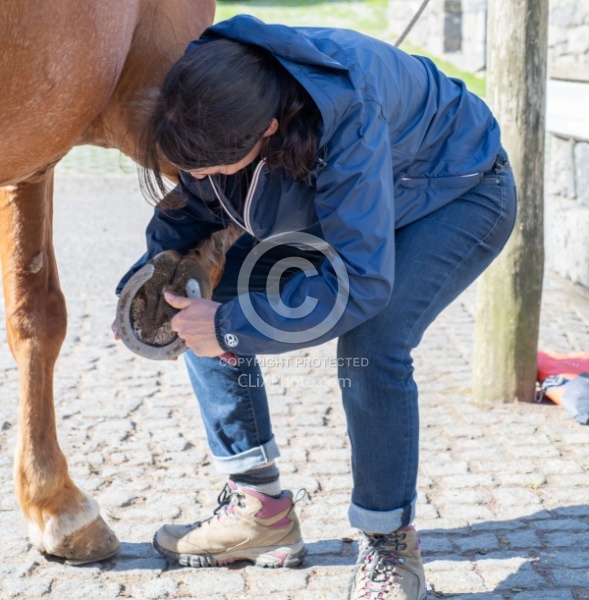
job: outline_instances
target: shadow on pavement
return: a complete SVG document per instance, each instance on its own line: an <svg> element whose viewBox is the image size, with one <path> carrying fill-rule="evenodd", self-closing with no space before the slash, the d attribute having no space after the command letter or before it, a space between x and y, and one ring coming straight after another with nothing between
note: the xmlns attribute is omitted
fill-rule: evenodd
<svg viewBox="0 0 589 600"><path fill-rule="evenodd" d="M419 529L429 591L428 600L439 598L471 598L475 600L495 600L499 597L512 598L523 592L522 600L553 600L574 597L566 594L573 590L576 598L589 598L589 505L573 505L544 510L511 520L486 521L455 529ZM335 544L337 540L325 540L308 544L309 554L302 566L307 569L322 566L353 566L357 553L357 542L343 544L340 554L316 554L324 544ZM462 585L464 591L448 593L443 590L458 590ZM480 590L486 587L488 591L468 592L470 584L472 590Z"/></svg>

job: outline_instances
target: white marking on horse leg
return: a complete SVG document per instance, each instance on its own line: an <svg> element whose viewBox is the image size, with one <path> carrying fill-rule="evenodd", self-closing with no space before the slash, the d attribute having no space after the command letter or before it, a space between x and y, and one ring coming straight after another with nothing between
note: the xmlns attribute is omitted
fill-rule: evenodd
<svg viewBox="0 0 589 600"><path fill-rule="evenodd" d="M45 552L45 546L43 540L43 532L35 522L29 520L28 527L28 532L29 538L32 544L40 551Z"/></svg>
<svg viewBox="0 0 589 600"><path fill-rule="evenodd" d="M42 534L42 546L46 552L51 553L61 544L66 537L90 524L100 516L100 511L98 503L91 498L86 496L84 500L79 506L75 514L71 514L65 513L50 517L47 519L44 532ZM35 538L31 536L31 541L35 544Z"/></svg>
<svg viewBox="0 0 589 600"><path fill-rule="evenodd" d="M35 255L31 261L29 265L29 272L35 274L39 272L42 268L44 263L44 256L43 251L41 251Z"/></svg>

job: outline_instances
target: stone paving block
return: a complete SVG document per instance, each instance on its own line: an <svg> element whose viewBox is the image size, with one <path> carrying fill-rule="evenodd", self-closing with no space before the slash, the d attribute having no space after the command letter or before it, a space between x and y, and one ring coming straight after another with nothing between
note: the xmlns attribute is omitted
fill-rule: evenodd
<svg viewBox="0 0 589 600"><path fill-rule="evenodd" d="M23 578L29 574L33 570L36 565L36 562L32 560L20 562L7 562L0 564L0 581L6 578Z"/></svg>
<svg viewBox="0 0 589 600"><path fill-rule="evenodd" d="M524 522L531 519L532 521L551 518L549 511L541 509L538 505L536 508L537 512L529 513L529 511L534 509L534 506L528 508L524 506L517 505L513 506L497 507L495 514L496 521L507 523L508 525L515 524L519 521Z"/></svg>
<svg viewBox="0 0 589 600"><path fill-rule="evenodd" d="M151 543L146 542L140 543L121 542L121 545L117 555L117 559L127 558L136 559L142 559L154 557L159 557L156 552Z"/></svg>
<svg viewBox="0 0 589 600"><path fill-rule="evenodd" d="M418 490L418 496L424 494L424 490L431 488L435 484L434 480L428 477L424 476L418 476L418 480L417 484Z"/></svg>
<svg viewBox="0 0 589 600"><path fill-rule="evenodd" d="M333 475L340 475L350 473L351 469L349 461L334 461L317 463L311 460L310 459L309 468L310 472L317 477Z"/></svg>
<svg viewBox="0 0 589 600"><path fill-rule="evenodd" d="M137 494L131 491L124 490L126 491L111 491L97 495L95 499L102 507L123 507L128 506L137 498Z"/></svg>
<svg viewBox="0 0 589 600"><path fill-rule="evenodd" d="M21 555L30 549L31 545L26 538L20 537L10 540L6 540L2 545L2 556L9 559L14 558Z"/></svg>
<svg viewBox="0 0 589 600"><path fill-rule="evenodd" d="M87 493L94 492L100 489L104 486L105 480L103 477L88 477L84 476L82 477L75 477L76 483L80 489Z"/></svg>
<svg viewBox="0 0 589 600"><path fill-rule="evenodd" d="M423 518L417 517L416 522L417 529L422 532L427 531L440 534L449 531L455 533L468 533L469 521L463 517L462 518L454 517L450 518L440 514L439 518Z"/></svg>
<svg viewBox="0 0 589 600"><path fill-rule="evenodd" d="M296 595L296 600L342 600L342 593L338 591L325 591L314 590L312 591L307 591Z"/></svg>
<svg viewBox="0 0 589 600"><path fill-rule="evenodd" d="M206 597L206 600L240 600L244 596L240 595L235 596L233 595L229 597L221 594L214 594L214 595ZM205 596L194 596L182 594L180 595L175 595L173 600L203 600Z"/></svg>
<svg viewBox="0 0 589 600"><path fill-rule="evenodd" d="M568 473L573 474L582 473L583 469L574 461L566 460L549 460L543 461L542 465L542 469L544 473L551 474L549 473L562 474Z"/></svg>
<svg viewBox="0 0 589 600"><path fill-rule="evenodd" d="M310 453L306 448L298 446L282 446L280 449L281 455L279 460L281 464L284 462L292 462L298 465L302 465L309 460Z"/></svg>
<svg viewBox="0 0 589 600"><path fill-rule="evenodd" d="M316 449L310 452L310 456L313 461L320 462L328 462L335 461L340 462L344 461L349 463L350 459L350 450L346 448L344 449Z"/></svg>
<svg viewBox="0 0 589 600"><path fill-rule="evenodd" d="M102 572L102 576L108 576L109 579L115 579L119 580L122 573L127 576L134 575L146 575L153 577L162 573L167 567L167 561L161 557L155 552L151 556L116 560L112 567Z"/></svg>
<svg viewBox="0 0 589 600"><path fill-rule="evenodd" d="M507 549L513 549L520 548L525 549L538 548L542 547L542 544L535 532L527 529L525 529L499 534L499 541L507 546Z"/></svg>
<svg viewBox="0 0 589 600"><path fill-rule="evenodd" d="M485 433L483 429L477 426L471 425L460 425L454 424L454 426L446 426L444 429L445 434L453 438L467 438L471 440L483 437Z"/></svg>
<svg viewBox="0 0 589 600"><path fill-rule="evenodd" d="M474 571L475 567L475 563L467 559L453 555L455 554L446 554L448 555L432 558L426 560L426 570L429 574L448 571L451 572L455 572L457 577L469 572Z"/></svg>
<svg viewBox="0 0 589 600"><path fill-rule="evenodd" d="M551 575L553 580L558 587L563 587L567 588L576 587L586 590L589 588L589 571L586 569L556 569L552 570Z"/></svg>
<svg viewBox="0 0 589 600"><path fill-rule="evenodd" d="M306 538L305 543L309 556L329 554L329 555L336 554L341 554L344 543L341 539L318 540L310 542Z"/></svg>
<svg viewBox="0 0 589 600"><path fill-rule="evenodd" d="M574 600L574 596L570 590L552 590L544 591L536 590L532 592L523 592L517 593L512 600Z"/></svg>
<svg viewBox="0 0 589 600"><path fill-rule="evenodd" d="M493 476L498 477L502 473L516 474L523 473L537 473L537 468L533 461L527 460L521 460L515 461L511 459L505 460L496 460L494 457L491 461L487 455L487 457L482 456L480 459L472 460L470 464L475 472L490 472L497 473Z"/></svg>
<svg viewBox="0 0 589 600"><path fill-rule="evenodd" d="M468 471L468 463L465 461L452 461L449 457L448 461L428 461L423 463L421 468L424 473L434 478L438 478L443 476L460 475L466 474Z"/></svg>
<svg viewBox="0 0 589 600"><path fill-rule="evenodd" d="M501 545L497 537L490 533L483 533L485 534L472 535L467 537L455 536L452 539L453 543L458 549L460 553L474 552L478 554L485 554L490 551L500 549Z"/></svg>
<svg viewBox="0 0 589 600"><path fill-rule="evenodd" d="M42 568L43 576L55 580L52 589L61 581L68 580L75 580L78 584L82 585L98 583L103 567L106 563L91 563L80 566L72 570L70 565L60 562L55 561L47 562L46 557L39 552L36 562L37 571L44 562L46 567ZM37 572L34 572L31 576L36 576Z"/></svg>
<svg viewBox="0 0 589 600"><path fill-rule="evenodd" d="M424 503L418 502L416 509L416 515L419 520L426 519L434 519L440 517L439 512L433 505Z"/></svg>
<svg viewBox="0 0 589 600"><path fill-rule="evenodd" d="M488 448L483 447L468 449L456 449L455 452L456 456L462 460L468 461L469 463L484 460L488 461L490 472L497 470L502 470L506 468L506 465L512 458L498 446L486 447ZM489 454L493 455L492 459L489 458Z"/></svg>
<svg viewBox="0 0 589 600"><path fill-rule="evenodd" d="M351 472L346 475L334 475L322 478L321 485L322 490L328 492L340 490L350 490L352 486L352 481Z"/></svg>
<svg viewBox="0 0 589 600"><path fill-rule="evenodd" d="M549 547L566 547L585 548L589 548L589 533L576 533L568 531L562 531L564 532L552 533L548 533L544 535Z"/></svg>
<svg viewBox="0 0 589 600"><path fill-rule="evenodd" d="M207 598L215 594L222 594L226 595L235 594L243 594L246 585L243 570L237 572L233 572L227 569L211 568L199 569L184 570L181 575L181 579L191 594L196 594Z"/></svg>
<svg viewBox="0 0 589 600"><path fill-rule="evenodd" d="M104 464L104 456L99 452L90 452L84 453L72 454L69 458L68 462L74 465L78 464L87 465L91 465L96 467Z"/></svg>
<svg viewBox="0 0 589 600"><path fill-rule="evenodd" d="M304 572L290 569L278 569L273 571L271 577L265 574L255 577L253 582L254 590L258 592L290 592L296 590L301 590L306 588L308 574ZM252 575L248 572L248 579Z"/></svg>
<svg viewBox="0 0 589 600"><path fill-rule="evenodd" d="M39 597L49 593L54 579L44 577L37 577L28 579L21 578L19 579L5 579L2 583L3 592L6 598L23 598L27 600L34 597Z"/></svg>
<svg viewBox="0 0 589 600"><path fill-rule="evenodd" d="M300 512L304 517L305 520L311 520L315 521L319 520L344 522L348 511L348 500L347 499L338 504L332 503L328 501L320 503L316 502L310 505L303 507L301 507Z"/></svg>
<svg viewBox="0 0 589 600"><path fill-rule="evenodd" d="M287 486L294 491L296 491L300 489L304 489L310 494L314 493L318 491L320 487L320 485L317 478L305 475L293 474L288 476L287 480L282 484Z"/></svg>
<svg viewBox="0 0 589 600"><path fill-rule="evenodd" d="M125 543L142 545L151 543L155 533L159 527L163 525L165 521L160 519L147 521L143 520L134 520L126 518L126 513L120 513L124 518L114 522L109 523L121 541ZM160 557L155 551L148 554L149 557L153 556ZM195 519L186 519L193 522Z"/></svg>
<svg viewBox="0 0 589 600"><path fill-rule="evenodd" d="M298 600L298 595L294 593L285 594L285 591L274 593L264 593L260 595L255 592L250 597L248 594L248 600ZM233 596L230 600L241 600L241 596ZM224 597L218 600L229 600Z"/></svg>
<svg viewBox="0 0 589 600"><path fill-rule="evenodd" d="M494 495L496 501L501 508L516 506L526 510L535 505L541 504L541 498L532 490L514 487L503 487L495 490Z"/></svg>
<svg viewBox="0 0 589 600"><path fill-rule="evenodd" d="M134 598L149 600L157 600L169 598L177 593L178 588L178 584L172 577L163 577L132 585L131 590Z"/></svg>
<svg viewBox="0 0 589 600"><path fill-rule="evenodd" d="M181 453L191 448L191 445L185 437L181 433L179 435L170 439L166 438L162 439L153 440L153 451L159 454L172 453Z"/></svg>
<svg viewBox="0 0 589 600"><path fill-rule="evenodd" d="M65 581L55 584L51 589L51 596L57 599L78 600L107 600L118 597L123 587L120 583L105 583L94 581L79 581L77 577L73 576Z"/></svg>
<svg viewBox="0 0 589 600"><path fill-rule="evenodd" d="M331 590L336 591L345 589L347 582L344 573L340 572L336 574L323 573L317 572L319 570L314 568L314 572L310 574L308 584L306 589L311 590L315 590L317 594L321 590ZM351 568L347 574L349 577L352 572Z"/></svg>
<svg viewBox="0 0 589 600"><path fill-rule="evenodd" d="M11 484L5 492L2 493L6 495L0 496L0 511L12 512L13 511L19 511L19 507L18 502L15 496L15 490Z"/></svg>
<svg viewBox="0 0 589 600"><path fill-rule="evenodd" d="M472 570L464 571L458 568L453 570L436 571L432 572L426 567L426 577L429 585L433 587L436 591L443 592L444 595L449 594L461 594L468 593L468 594L485 590L485 586L481 577Z"/></svg>
<svg viewBox="0 0 589 600"><path fill-rule="evenodd" d="M420 540L422 553L424 556L428 556L439 553L451 553L453 550L453 546L451 540L456 538L453 536L452 538L436 536L424 535L420 533Z"/></svg>
<svg viewBox="0 0 589 600"><path fill-rule="evenodd" d="M169 503L164 506L159 506L155 505L150 507L144 506L134 506L126 507L117 511L113 510L119 518L123 518L130 521L134 520L141 521L145 523L159 523L170 522L179 517L182 513L180 505Z"/></svg>
<svg viewBox="0 0 589 600"><path fill-rule="evenodd" d="M494 479L496 483L500 485L513 486L522 485L530 488L531 489L539 489L546 485L547 479L542 473L535 472L531 473L516 473L509 471L502 471L494 474Z"/></svg>
<svg viewBox="0 0 589 600"><path fill-rule="evenodd" d="M569 531L578 532L589 531L589 522L583 521L579 519L554 519L556 520L541 521L534 523L533 526L540 531Z"/></svg>
<svg viewBox="0 0 589 600"><path fill-rule="evenodd" d="M447 489L469 489L481 487L484 488L489 488L494 485L494 481L492 475L466 473L468 474L449 476L436 480L439 484Z"/></svg>
<svg viewBox="0 0 589 600"><path fill-rule="evenodd" d="M483 594L468 594L465 596L461 595L457 596L448 596L453 600L504 600L504 597L497 594L489 594L485 593Z"/></svg>
<svg viewBox="0 0 589 600"><path fill-rule="evenodd" d="M547 480L551 487L555 488L562 487L568 487L573 486L586 487L589 475L585 472L576 474L558 475L553 474L548 476Z"/></svg>
<svg viewBox="0 0 589 600"><path fill-rule="evenodd" d="M303 539L312 539L316 536L318 531L320 531L323 539L330 540L334 539L336 540L348 537L354 537L358 532L348 524L345 512L347 511L342 511L341 515L335 519L327 521L323 519L309 517L303 512L299 513L302 521L301 526L303 534ZM319 560L319 555L313 558L313 564L330 564L323 561ZM330 554L329 559L334 558Z"/></svg>
<svg viewBox="0 0 589 600"><path fill-rule="evenodd" d="M540 564L543 564L550 568L555 567L561 567L574 569L589 568L589 550L579 550L575 549L570 551L561 550L557 551L551 550L540 553Z"/></svg>
<svg viewBox="0 0 589 600"><path fill-rule="evenodd" d="M440 516L453 520L464 519L467 524L476 524L484 522L491 521L495 518L494 512L485 506L464 504L455 504L451 506L447 505L439 509Z"/></svg>
<svg viewBox="0 0 589 600"><path fill-rule="evenodd" d="M546 579L534 569L530 559L512 552L507 551L503 552L495 552L478 561L476 570L483 579L487 588L495 590L519 590L545 588L547 584Z"/></svg>
<svg viewBox="0 0 589 600"><path fill-rule="evenodd" d="M303 437L305 447L309 450L313 448L342 448L346 446L347 441L344 435L336 435L332 434L318 435L311 435Z"/></svg>

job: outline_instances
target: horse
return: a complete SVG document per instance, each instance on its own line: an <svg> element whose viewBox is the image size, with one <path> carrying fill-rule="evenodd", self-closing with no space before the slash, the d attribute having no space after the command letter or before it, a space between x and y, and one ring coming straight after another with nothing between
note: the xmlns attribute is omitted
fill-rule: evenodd
<svg viewBox="0 0 589 600"><path fill-rule="evenodd" d="M106 559L117 552L120 542L100 514L98 504L78 488L69 475L67 461L58 444L53 395L53 371L66 331L66 306L60 286L52 241L53 183L55 165L74 146L87 144L117 149L134 159L137 130L141 125L140 98L159 87L170 67L182 54L187 45L214 21L215 0L6 0L0 3L0 252L9 346L18 366L20 387L19 430L15 461L15 488L21 509L28 522L31 542L41 551L80 564Z"/></svg>

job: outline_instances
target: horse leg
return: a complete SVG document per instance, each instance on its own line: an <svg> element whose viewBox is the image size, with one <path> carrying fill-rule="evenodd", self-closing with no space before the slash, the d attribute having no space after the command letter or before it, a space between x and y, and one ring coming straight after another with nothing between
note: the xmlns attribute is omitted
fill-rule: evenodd
<svg viewBox="0 0 589 600"><path fill-rule="evenodd" d="M100 515L97 503L78 489L69 476L66 458L58 445L53 397L53 369L66 332L66 307L59 283L52 241L52 211L53 173L52 169L9 188L0 189L0 253L7 320L7 335L11 351L18 365L20 385L19 433L15 463L15 480L17 495L23 512L29 523L31 541L41 551L63 557L77 563L91 562L112 556L118 549L120 543Z"/></svg>

